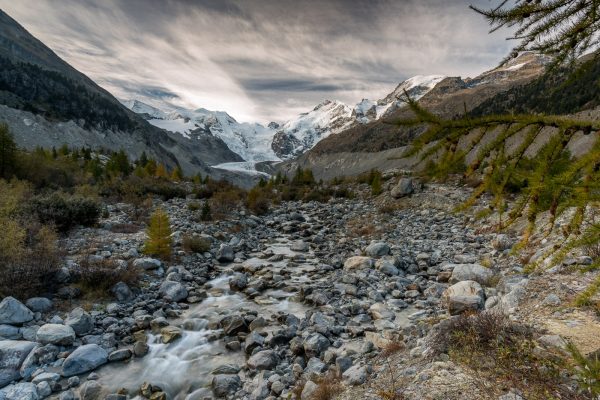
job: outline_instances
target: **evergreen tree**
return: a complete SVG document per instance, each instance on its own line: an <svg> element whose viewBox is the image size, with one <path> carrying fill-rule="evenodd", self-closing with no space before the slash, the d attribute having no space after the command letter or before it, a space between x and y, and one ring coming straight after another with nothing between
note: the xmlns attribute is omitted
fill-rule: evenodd
<svg viewBox="0 0 600 400"><path fill-rule="evenodd" d="M148 163L148 159L147 155L145 151L143 151L142 154L139 159L137 164L142 167L146 167L147 163Z"/></svg>
<svg viewBox="0 0 600 400"><path fill-rule="evenodd" d="M182 180L184 179L184 175L182 170L180 166L178 165L173 171L171 174L171 178L172 180L177 182Z"/></svg>
<svg viewBox="0 0 600 400"><path fill-rule="evenodd" d="M201 213L201 220L204 221L208 221L212 220L212 217L210 205L208 201L205 201L202 208Z"/></svg>
<svg viewBox="0 0 600 400"><path fill-rule="evenodd" d="M379 171L375 171L377 172L373 174L373 177L371 181L371 185L372 195L376 196L382 193L381 174Z"/></svg>
<svg viewBox="0 0 600 400"><path fill-rule="evenodd" d="M14 172L16 164L16 159L17 149L16 144L7 124L3 123L0 126L0 177L7 178Z"/></svg>
<svg viewBox="0 0 600 400"><path fill-rule="evenodd" d="M172 250L172 243L170 223L168 215L162 208L158 208L151 216L149 225L147 231L148 238L145 244L144 252L150 255L159 257L166 260L170 259Z"/></svg>
<svg viewBox="0 0 600 400"><path fill-rule="evenodd" d="M131 173L131 166L127 155L124 150L121 150L112 154L109 160L106 165L106 170L110 173L117 175L121 175L126 176Z"/></svg>
<svg viewBox="0 0 600 400"><path fill-rule="evenodd" d="M165 166L161 163L156 167L155 176L156 177L160 178L164 178L168 179L169 177L169 175Z"/></svg>

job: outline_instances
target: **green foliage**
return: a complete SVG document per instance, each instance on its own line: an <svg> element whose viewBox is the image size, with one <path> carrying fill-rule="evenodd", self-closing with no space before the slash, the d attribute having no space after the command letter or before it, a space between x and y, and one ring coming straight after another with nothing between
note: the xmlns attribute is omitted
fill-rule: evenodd
<svg viewBox="0 0 600 400"><path fill-rule="evenodd" d="M16 164L17 148L13 137L9 130L7 123L0 123L0 178L9 178L16 168Z"/></svg>
<svg viewBox="0 0 600 400"><path fill-rule="evenodd" d="M576 364L576 372L579 384L583 390L594 398L600 397L600 360L597 354L595 354L589 357L584 357L579 350L573 343L569 343L566 347Z"/></svg>
<svg viewBox="0 0 600 400"><path fill-rule="evenodd" d="M167 213L159 207L151 216L149 225L147 231L148 238L145 244L144 252L150 255L159 257L165 260L169 260L171 258L172 250L172 243L170 223Z"/></svg>
<svg viewBox="0 0 600 400"><path fill-rule="evenodd" d="M49 195L42 195L33 197L26 206L26 214L31 215L35 215L39 221L45 224L51 224L57 228L60 232L65 232L77 225L90 226L95 224L100 216L101 210L100 204L93 199L67 195L55 192Z"/></svg>
<svg viewBox="0 0 600 400"><path fill-rule="evenodd" d="M305 186L312 185L316 183L312 172L310 169L306 169L298 168L292 180L291 184L294 186Z"/></svg>
<svg viewBox="0 0 600 400"><path fill-rule="evenodd" d="M116 176L121 175L126 176L130 174L132 169L127 155L123 150L118 151L118 152L111 154L110 158L106 164L106 170L109 174L116 175Z"/></svg>
<svg viewBox="0 0 600 400"><path fill-rule="evenodd" d="M472 9L485 16L492 26L492 32L504 27L517 27L511 39L518 40L519 44L515 46L509 58L517 56L519 52L526 51L540 52L553 56L555 66L566 61L571 61L595 48L597 43L597 33L600 16L598 12L598 2L594 0L519 0L512 2L505 0L498 0L499 5L489 10L485 10L471 5Z"/></svg>

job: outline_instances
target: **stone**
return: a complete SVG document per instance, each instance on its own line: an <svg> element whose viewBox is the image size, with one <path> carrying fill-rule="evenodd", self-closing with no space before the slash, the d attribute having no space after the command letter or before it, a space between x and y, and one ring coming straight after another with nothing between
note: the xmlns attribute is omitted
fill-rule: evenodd
<svg viewBox="0 0 600 400"><path fill-rule="evenodd" d="M103 400L103 388L100 383L94 380L89 380L82 384L79 390L80 398L82 400Z"/></svg>
<svg viewBox="0 0 600 400"><path fill-rule="evenodd" d="M319 333L313 333L306 338L303 343L303 347L304 351L309 358L313 356L318 357L329 347L331 343L326 337Z"/></svg>
<svg viewBox="0 0 600 400"><path fill-rule="evenodd" d="M227 375L231 374L235 375L242 369L238 366L233 364L226 364L218 367L214 369L211 373L213 375Z"/></svg>
<svg viewBox="0 0 600 400"><path fill-rule="evenodd" d="M241 332L248 332L248 327L245 321L241 316L237 315L228 315L221 319L219 323L221 327L226 335L231 336Z"/></svg>
<svg viewBox="0 0 600 400"><path fill-rule="evenodd" d="M392 197L397 198L401 198L409 195L413 193L414 191L413 179L404 177L399 179L398 183L391 189L391 193Z"/></svg>
<svg viewBox="0 0 600 400"><path fill-rule="evenodd" d="M37 394L39 398L43 399L51 395L52 393L52 389L49 382L47 381L43 381L41 382L36 384L36 388Z"/></svg>
<svg viewBox="0 0 600 400"><path fill-rule="evenodd" d="M75 331L71 326L58 324L45 324L39 328L36 334L36 340L43 344L47 344L62 345L67 346L72 345L76 337Z"/></svg>
<svg viewBox="0 0 600 400"><path fill-rule="evenodd" d="M149 348L148 344L144 341L136 341L133 346L133 352L136 357L144 357L149 352Z"/></svg>
<svg viewBox="0 0 600 400"><path fill-rule="evenodd" d="M309 249L309 244L301 240L299 240L294 242L293 242L290 247L290 248L292 251L301 252L307 252Z"/></svg>
<svg viewBox="0 0 600 400"><path fill-rule="evenodd" d="M37 392L37 387L32 383L17 383L19 384L12 385L3 390L4 395L6 400L39 400L40 398ZM0 397L1 399L1 393Z"/></svg>
<svg viewBox="0 0 600 400"><path fill-rule="evenodd" d="M542 344L547 347L554 347L559 349L564 350L566 349L568 344L567 343L561 336L557 335L544 335L540 337L539 336L538 341L541 345Z"/></svg>
<svg viewBox="0 0 600 400"><path fill-rule="evenodd" d="M76 400L76 398L75 394L72 390L68 390L63 392L59 395L59 400Z"/></svg>
<svg viewBox="0 0 600 400"><path fill-rule="evenodd" d="M337 357L335 362L338 369L340 373L342 373L349 369L352 365L353 363L351 358L349 357Z"/></svg>
<svg viewBox="0 0 600 400"><path fill-rule="evenodd" d="M478 264L449 264L446 268L453 268L452 274L450 278L450 283L456 283L462 281L474 281L480 284L484 285L488 284L493 276L493 273L490 269Z"/></svg>
<svg viewBox="0 0 600 400"><path fill-rule="evenodd" d="M182 330L179 328L173 326L169 326L161 329L160 334L161 332L162 342L166 344L170 343L182 337Z"/></svg>
<svg viewBox="0 0 600 400"><path fill-rule="evenodd" d="M493 239L491 243L493 248L499 251L509 250L512 246L512 242L508 236L509 235L503 234L497 234L495 238Z"/></svg>
<svg viewBox="0 0 600 400"><path fill-rule="evenodd" d="M369 269L374 266L374 260L369 257L359 256L355 256L347 259L344 263L344 270L350 271L351 270L356 270Z"/></svg>
<svg viewBox="0 0 600 400"><path fill-rule="evenodd" d="M0 325L0 340L18 340L22 338L23 336L21 332L20 328L17 327L12 325L11 325L4 324Z"/></svg>
<svg viewBox="0 0 600 400"><path fill-rule="evenodd" d="M27 300L25 304L31 311L45 313L51 310L53 306L52 300L42 297L35 297Z"/></svg>
<svg viewBox="0 0 600 400"><path fill-rule="evenodd" d="M247 274L240 273L236 273L231 279L229 282L229 286L231 290L236 291L241 291L245 289L248 285L248 279L246 275Z"/></svg>
<svg viewBox="0 0 600 400"><path fill-rule="evenodd" d="M152 258L144 257L146 258L138 258L134 260L132 264L134 268L139 268L145 270L153 270L158 269L162 266L162 262L160 260Z"/></svg>
<svg viewBox="0 0 600 400"><path fill-rule="evenodd" d="M20 368L27 357L36 345L36 343L27 341L3 340L0 343L0 389L14 380L20 379Z"/></svg>
<svg viewBox="0 0 600 400"><path fill-rule="evenodd" d="M119 282L111 288L111 292L115 297L118 301L123 302L129 301L133 299L134 298L134 294L133 293L129 287L125 282Z"/></svg>
<svg viewBox="0 0 600 400"><path fill-rule="evenodd" d="M315 357L311 357L307 363L307 365L304 372L310 375L311 374L315 374L319 375L326 371L328 369L327 368L326 364L322 362L319 358Z"/></svg>
<svg viewBox="0 0 600 400"><path fill-rule="evenodd" d="M551 293L546 296L542 302L543 305L552 306L558 306L561 304L561 300L555 293Z"/></svg>
<svg viewBox="0 0 600 400"><path fill-rule="evenodd" d="M34 313L28 308L15 298L9 296L4 298L0 303L0 324L20 325L26 322L32 321L34 317Z"/></svg>
<svg viewBox="0 0 600 400"><path fill-rule="evenodd" d="M130 349L125 348L123 349L119 349L114 351L110 353L108 357L108 361L113 362L119 361L123 361L131 358L133 353Z"/></svg>
<svg viewBox="0 0 600 400"><path fill-rule="evenodd" d="M233 262L235 258L235 256L233 248L229 245L225 244L221 244L217 252L216 257L219 262L226 263Z"/></svg>
<svg viewBox="0 0 600 400"><path fill-rule="evenodd" d="M81 336L85 335L89 333L93 330L94 326L94 322L90 314L88 313L79 306L70 312L64 324L70 326L74 330L76 335Z"/></svg>
<svg viewBox="0 0 600 400"><path fill-rule="evenodd" d="M244 350L246 354L252 354L253 350L264 345L265 341L265 338L256 332L252 332L245 338Z"/></svg>
<svg viewBox="0 0 600 400"><path fill-rule="evenodd" d="M314 393L318 387L318 386L315 382L311 381L307 381L305 384L301 393L300 399L303 400L310 400L313 396Z"/></svg>
<svg viewBox="0 0 600 400"><path fill-rule="evenodd" d="M59 374L51 372L44 372L38 375L37 375L32 379L32 383L37 384L41 382L47 381L48 382L58 382L61 378Z"/></svg>
<svg viewBox="0 0 600 400"><path fill-rule="evenodd" d="M472 281L461 281L451 286L443 292L442 297L446 303L450 315L458 315L468 311L480 311L484 306L485 295L483 290L479 283Z"/></svg>
<svg viewBox="0 0 600 400"><path fill-rule="evenodd" d="M88 344L79 347L64 360L62 375L66 377L77 375L94 370L96 368L108 362L108 352L101 347L95 344Z"/></svg>
<svg viewBox="0 0 600 400"><path fill-rule="evenodd" d="M163 298L167 298L175 302L179 302L186 299L188 296L188 292L184 285L179 282L168 281L164 281L161 285L159 289L159 293Z"/></svg>
<svg viewBox="0 0 600 400"><path fill-rule="evenodd" d="M241 378L237 375L217 375L213 377L211 385L214 394L218 397L226 397L235 394L241 387Z"/></svg>
<svg viewBox="0 0 600 400"><path fill-rule="evenodd" d="M258 370L270 370L277 366L279 362L279 358L276 352L272 350L264 350L256 353L249 358L247 362L248 366L253 369Z"/></svg>
<svg viewBox="0 0 600 400"><path fill-rule="evenodd" d="M390 250L390 246L383 242L373 242L375 243L371 243L365 250L365 253L370 257L377 258L382 257L389 254Z"/></svg>
<svg viewBox="0 0 600 400"><path fill-rule="evenodd" d="M355 365L346 370L342 375L343 380L348 384L354 386L361 385L365 383L367 379L368 375L367 370L365 366Z"/></svg>

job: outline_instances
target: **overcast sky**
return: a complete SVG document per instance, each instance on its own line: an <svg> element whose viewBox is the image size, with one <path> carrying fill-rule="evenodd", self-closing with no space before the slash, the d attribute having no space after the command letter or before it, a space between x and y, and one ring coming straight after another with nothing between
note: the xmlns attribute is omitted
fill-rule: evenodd
<svg viewBox="0 0 600 400"><path fill-rule="evenodd" d="M336 99L353 104L364 98L379 99L392 91L399 82L414 75L440 74L458 76L473 76L493 67L508 53L511 43L505 40L506 31L488 35L489 27L484 19L467 8L470 3L491 7L498 1L478 0L351 1L346 0L46 0L0 0L0 7L68 62L122 100L133 98L156 104L160 101L187 107L226 111L240 121L281 122L313 107L325 99Z"/></svg>

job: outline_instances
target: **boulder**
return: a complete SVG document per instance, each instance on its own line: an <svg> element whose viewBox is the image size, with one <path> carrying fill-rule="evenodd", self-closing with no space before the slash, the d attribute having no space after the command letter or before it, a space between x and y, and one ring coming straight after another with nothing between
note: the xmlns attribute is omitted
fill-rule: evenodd
<svg viewBox="0 0 600 400"><path fill-rule="evenodd" d="M236 291L240 291L244 290L247 286L248 284L248 280L246 275L242 273L236 273L231 279L229 282L229 286L231 290Z"/></svg>
<svg viewBox="0 0 600 400"><path fill-rule="evenodd" d="M23 336L21 332L19 327L17 327L12 325L2 324L0 326L0 340L17 340L22 339Z"/></svg>
<svg viewBox="0 0 600 400"><path fill-rule="evenodd" d="M126 348L122 348L124 349L119 349L114 351L110 353L108 357L108 361L113 362L126 360L132 357L132 355L133 355L131 350Z"/></svg>
<svg viewBox="0 0 600 400"><path fill-rule="evenodd" d="M134 295L133 293L127 284L123 282L119 282L113 286L111 290L111 292L115 297L117 300L121 302L125 302L133 299Z"/></svg>
<svg viewBox="0 0 600 400"><path fill-rule="evenodd" d="M28 383L19 383L8 387L1 391L0 392L0 399L2 399L4 394L4 399L9 400L39 400L40 398L37 392L37 387L32 383L26 382Z"/></svg>
<svg viewBox="0 0 600 400"><path fill-rule="evenodd" d="M159 293L162 297L170 299L171 301L178 302L184 300L188 297L188 292L184 285L179 282L169 281L165 281L160 285Z"/></svg>
<svg viewBox="0 0 600 400"><path fill-rule="evenodd" d="M452 274L450 278L450 283L456 283L462 281L474 281L480 284L484 285L488 284L493 276L493 272L488 268L484 267L479 264L449 264L447 268L452 268Z"/></svg>
<svg viewBox="0 0 600 400"><path fill-rule="evenodd" d="M300 399L303 400L310 400L313 396L318 387L318 386L315 382L308 380L305 384L301 393Z"/></svg>
<svg viewBox="0 0 600 400"><path fill-rule="evenodd" d="M9 296L4 298L0 303L0 324L19 325L31 321L34 317L34 313L28 308L15 298Z"/></svg>
<svg viewBox="0 0 600 400"><path fill-rule="evenodd" d="M20 379L20 368L24 361L32 350L36 345L36 343L27 341L3 340L0 343L0 389L14 380Z"/></svg>
<svg viewBox="0 0 600 400"><path fill-rule="evenodd" d="M303 343L303 347L304 351L308 357L320 357L321 353L325 351L330 345L330 341L326 337L319 333L313 333L306 338Z"/></svg>
<svg viewBox="0 0 600 400"><path fill-rule="evenodd" d="M241 332L248 332L248 327L245 322L245 321L241 316L237 315L228 315L220 320L220 325L226 335L231 336Z"/></svg>
<svg viewBox="0 0 600 400"><path fill-rule="evenodd" d="M448 308L450 315L457 315L467 311L480 311L484 306L485 296L484 291L480 285L480 284L474 281L461 281L451 286L445 290L442 296Z"/></svg>
<svg viewBox="0 0 600 400"><path fill-rule="evenodd" d="M248 366L253 369L258 370L270 370L276 367L279 362L279 358L276 352L272 350L264 350L256 353L249 358L247 362Z"/></svg>
<svg viewBox="0 0 600 400"><path fill-rule="evenodd" d="M46 298L42 297L35 297L27 300L26 305L31 311L36 312L46 313L52 309L53 305L52 301Z"/></svg>
<svg viewBox="0 0 600 400"><path fill-rule="evenodd" d="M413 193L414 191L413 179L404 177L400 179L396 185L391 189L391 193L392 197L397 198L401 198L409 195Z"/></svg>
<svg viewBox="0 0 600 400"><path fill-rule="evenodd" d="M228 396L234 395L241 387L241 378L237 375L232 375L228 374L226 375L217 375L213 377L211 385L213 392L217 397L224 398Z"/></svg>
<svg viewBox="0 0 600 400"><path fill-rule="evenodd" d="M94 370L96 368L108 362L108 352L101 347L95 344L87 344L78 348L66 358L63 364L63 368L62 375L66 377L77 375Z"/></svg>
<svg viewBox="0 0 600 400"><path fill-rule="evenodd" d="M235 258L234 252L233 248L229 245L225 244L221 244L217 252L216 257L218 261L224 263L233 262Z"/></svg>
<svg viewBox="0 0 600 400"><path fill-rule="evenodd" d="M383 242L375 242L370 244L370 245L366 247L365 252L369 257L379 258L389 254L390 250L390 246Z"/></svg>
<svg viewBox="0 0 600 400"><path fill-rule="evenodd" d="M74 330L71 326L58 324L45 324L37 330L36 336L36 340L41 343L44 344L63 345L66 346L72 345L76 337L76 334Z"/></svg>
<svg viewBox="0 0 600 400"><path fill-rule="evenodd" d="M170 343L182 337L182 330L179 328L172 326L169 326L162 328L160 332L162 338L162 342L166 344Z"/></svg>
<svg viewBox="0 0 600 400"><path fill-rule="evenodd" d="M364 384L367 380L368 374L367 370L365 366L356 365L347 369L342 375L344 382L350 385L355 386Z"/></svg>
<svg viewBox="0 0 600 400"><path fill-rule="evenodd" d="M91 332L94 328L94 322L90 314L88 313L80 307L73 309L65 321L65 325L70 326L75 331L76 335L81 336L85 335Z"/></svg>
<svg viewBox="0 0 600 400"><path fill-rule="evenodd" d="M301 252L307 252L309 249L309 244L301 240L297 240L299 241L295 241L291 244L290 248L292 251Z"/></svg>
<svg viewBox="0 0 600 400"><path fill-rule="evenodd" d="M104 400L103 393L103 388L101 384L94 380L89 380L83 383L79 389L80 399L83 400Z"/></svg>
<svg viewBox="0 0 600 400"><path fill-rule="evenodd" d="M152 258L144 257L146 258L138 258L134 260L132 264L134 268L139 268L145 270L154 270L159 268L162 266L162 262L160 260Z"/></svg>
<svg viewBox="0 0 600 400"><path fill-rule="evenodd" d="M344 270L354 270L367 269L372 268L374 264L374 260L369 257L359 256L355 256L347 259L344 263Z"/></svg>
<svg viewBox="0 0 600 400"><path fill-rule="evenodd" d="M265 338L261 335L256 332L252 332L246 337L245 341L244 348L246 354L251 354L253 351L255 349L263 346L265 342Z"/></svg>

